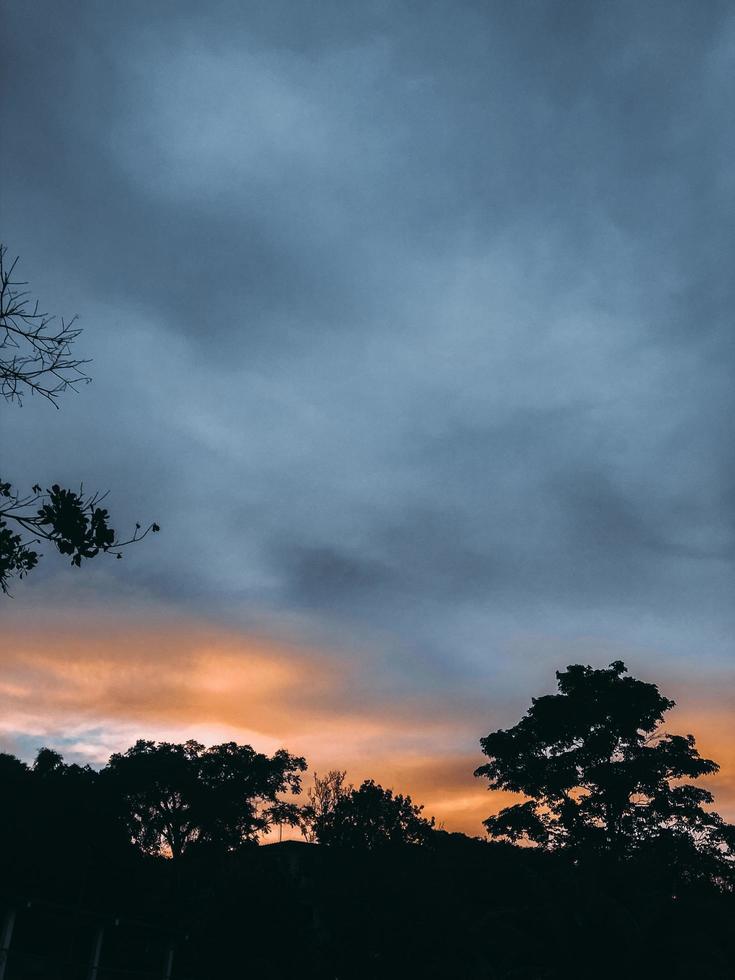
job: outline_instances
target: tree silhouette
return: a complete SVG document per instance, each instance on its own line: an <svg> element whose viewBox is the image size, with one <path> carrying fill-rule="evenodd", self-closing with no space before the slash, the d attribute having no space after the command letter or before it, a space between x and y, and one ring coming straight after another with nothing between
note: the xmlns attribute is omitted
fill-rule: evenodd
<svg viewBox="0 0 735 980"><path fill-rule="evenodd" d="M431 837L434 819L428 820L421 815L423 806L413 804L410 796L396 795L371 780L365 780L358 789L350 788L345 791L342 786L344 774L338 773L343 779L334 779L334 770L331 775L331 784L324 795L326 805L316 816L312 825L312 832L316 840L321 844L349 847L370 848L400 844L426 844Z"/></svg>
<svg viewBox="0 0 735 980"><path fill-rule="evenodd" d="M9 595L9 582L15 577L22 579L36 566L41 555L35 548L43 540L51 542L61 554L70 556L72 566L80 567L83 559L91 559L102 553L112 553L121 558L121 549L161 529L153 522L144 529L139 523L127 538L121 538L109 524L109 512L100 505L107 495L96 493L86 496L82 487L77 492L54 485L44 491L38 483L27 493L15 489L11 483L0 480L0 592ZM0 392L7 401L21 405L25 393L40 395L56 406L61 393L91 380L81 369L87 361L75 358L71 348L81 331L73 326L77 318L54 327L55 318L39 312L38 303L31 305L25 283L13 280L17 258L8 266L5 261L6 247L0 244Z"/></svg>
<svg viewBox="0 0 735 980"><path fill-rule="evenodd" d="M318 779L328 790L324 812L333 814L323 841L344 847L307 847L293 840L276 847L248 847L255 821L284 818L282 807L297 809L276 787L298 784L303 763L281 751L270 758L231 743L206 749L194 742L182 745L147 742L117 757L116 772L66 763L54 749L41 749L31 766L0 752L0 917L17 919L7 963L9 978L86 976L90 952L106 929L100 976L160 976L174 946L174 976L241 977L245 955L249 970L279 980L398 978L492 977L501 980L561 980L570 976L570 964L585 964L574 975L617 978L662 975L730 980L735 959L735 892L719 887L723 875L692 875L693 858L688 835L663 834L649 840L633 859L585 861L567 847L522 847L436 832L410 801L368 781L353 790L338 769ZM178 827L180 861L164 860ZM428 841L429 847L387 846Z"/></svg>
<svg viewBox="0 0 735 980"><path fill-rule="evenodd" d="M625 665L618 660L603 670L576 664L557 674L559 693L532 699L532 706L522 720L511 729L495 731L481 740L482 751L490 761L476 770L475 775L489 778L491 788L523 793L530 800L506 808L484 822L492 837L530 841L547 849L569 848L579 854L598 852L624 857L653 848L696 856L700 868L713 861L728 874L732 859L732 829L715 813L704 808L714 800L707 790L682 781L717 772L717 763L699 756L693 735L669 735L660 729L663 716L675 703L661 695L656 685L627 677Z"/></svg>
<svg viewBox="0 0 735 980"><path fill-rule="evenodd" d="M192 739L182 744L140 740L124 753L113 754L102 774L113 792L122 802L129 834L139 849L150 854L167 854L177 860L194 845L210 845L226 850L233 850L268 830L273 823L296 818L278 794L300 792L300 773L307 769L305 760L280 749L271 757L257 752L250 746L229 742L207 748Z"/></svg>
<svg viewBox="0 0 735 980"><path fill-rule="evenodd" d="M13 279L17 258L8 264L6 260L7 248L0 244L0 393L8 400L22 404L23 396L28 393L42 396L56 405L59 394L70 388L76 390L76 386L91 380L83 371L83 366L89 362L73 356L72 345L82 331L75 326L76 317L56 325L56 318L40 311L38 302L31 303L25 283Z"/></svg>
<svg viewBox="0 0 735 980"><path fill-rule="evenodd" d="M314 776L314 785L307 790L307 803L303 809L302 831L307 840L314 842L319 840L324 829L328 827L333 818L334 811L339 801L345 796L352 792L354 788L352 784L346 784L346 770L329 770L326 775L321 777L315 771Z"/></svg>

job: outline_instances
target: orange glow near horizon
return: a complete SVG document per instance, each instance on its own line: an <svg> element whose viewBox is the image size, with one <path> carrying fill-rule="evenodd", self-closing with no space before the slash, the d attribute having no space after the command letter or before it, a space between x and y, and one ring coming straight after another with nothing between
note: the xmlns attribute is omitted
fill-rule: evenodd
<svg viewBox="0 0 735 980"><path fill-rule="evenodd" d="M69 619L32 627L11 615L4 625L0 683L0 748L13 752L18 740L37 739L37 746L63 742L62 750L98 764L139 738L180 741L192 737L208 744L229 740L247 742L268 753L281 746L307 758L310 770L346 769L351 783L370 777L398 792L407 793L446 829L481 835L483 818L512 801L511 794L488 793L485 783L472 777L482 760L477 739L487 732L488 711L483 718L459 705L449 707L437 696L388 702L365 682L357 666L331 653L219 629L194 621L175 624L152 618L129 623L85 617L81 624ZM721 763L722 771L705 783L715 793L717 809L729 820L735 819L735 745L730 708L715 689L670 716L670 730L695 733L701 753Z"/></svg>

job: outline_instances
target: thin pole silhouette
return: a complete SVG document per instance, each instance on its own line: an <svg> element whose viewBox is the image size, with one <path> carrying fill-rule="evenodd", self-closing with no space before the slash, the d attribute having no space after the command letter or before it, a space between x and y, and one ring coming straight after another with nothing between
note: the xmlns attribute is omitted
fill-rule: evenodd
<svg viewBox="0 0 735 980"><path fill-rule="evenodd" d="M2 938L0 944L0 980L4 980L9 953L15 921L16 912L13 907L6 912L3 923Z"/></svg>
<svg viewBox="0 0 735 980"><path fill-rule="evenodd" d="M98 980L99 965L104 936L104 926L100 926L97 931L93 946L88 975L88 980Z"/></svg>
<svg viewBox="0 0 735 980"><path fill-rule="evenodd" d="M166 954L163 978L163 980L171 980L174 954L174 944L170 943L167 949Z"/></svg>

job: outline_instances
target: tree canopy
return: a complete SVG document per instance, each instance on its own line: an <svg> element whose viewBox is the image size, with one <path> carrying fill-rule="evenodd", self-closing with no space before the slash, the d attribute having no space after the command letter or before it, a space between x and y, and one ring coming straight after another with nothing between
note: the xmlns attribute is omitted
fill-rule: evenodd
<svg viewBox="0 0 735 980"><path fill-rule="evenodd" d="M371 780L365 780L358 789L343 786L344 773L332 772L342 779L331 779L323 788L328 792L314 795L321 796L321 805L312 814L313 837L321 844L349 847L373 848L399 844L425 844L430 839L434 822L422 816L423 806L413 804L410 796L396 794Z"/></svg>
<svg viewBox="0 0 735 980"><path fill-rule="evenodd" d="M356 790L341 769L316 777L305 808L297 805L305 761L281 749L271 756L232 742L207 748L195 741L172 743L141 740L100 770L65 762L58 750L42 748L31 765L0 752L1 917L18 919L10 951L9 976L82 976L104 931L101 974L158 976L174 945L174 976L241 976L243 969L276 978L454 977L495 977L499 980L560 980L569 976L569 963L584 963L598 977L647 976L730 978L735 950L733 880L726 875L728 827L706 816L678 831L657 814L659 831L635 836L620 860L609 860L603 818L583 813L570 831L541 797L528 799L510 820L500 815L496 837L522 837L519 828L544 831L538 848L438 832L411 800L366 779ZM671 702L636 682L620 691L621 671L613 664L610 670L572 675L586 682L587 725L563 719L572 684L565 671L557 707L530 712L545 731L551 713L567 742L582 741L601 726L625 731L624 745L638 743L633 732L636 716L651 725ZM291 841L269 847L254 846L274 822L306 819L319 846ZM565 792L575 802L608 785L600 771ZM517 744L528 757L552 759L555 750L539 729L535 751ZM708 854L701 841L717 827L718 851ZM516 770L505 781L530 790L530 780ZM588 820L595 844L585 845L577 831ZM560 781L536 772L535 787ZM577 753L580 767L589 763L590 754ZM644 748L662 738L654 729ZM638 792L631 803L646 802Z"/></svg>
<svg viewBox="0 0 735 980"><path fill-rule="evenodd" d="M566 848L578 853L600 852L622 857L653 847L667 847L697 857L692 866L702 868L715 861L723 873L732 870L732 828L706 806L714 802L710 792L685 781L717 772L718 764L699 755L692 735L671 735L660 728L664 715L675 703L659 693L657 686L628 676L625 665L618 660L602 670L576 664L556 673L559 693L532 699L532 705L520 723L507 730L498 730L481 739L482 750L489 760L474 775L488 778L490 788L521 793L530 799L506 808L484 822L491 837L529 841L548 849Z"/></svg>
<svg viewBox="0 0 735 980"><path fill-rule="evenodd" d="M113 754L101 775L114 789L115 796L122 800L125 819L131 838L142 851L151 854L166 854L179 859L192 845L209 845L230 851L268 831L272 823L284 820L284 802L279 798L283 793L300 794L301 774L306 768L305 760L280 749L271 756L256 752L251 746L229 742L207 748L199 742L174 743L139 740L126 752Z"/></svg>
<svg viewBox="0 0 735 980"><path fill-rule="evenodd" d="M336 770L332 769L322 776L315 771L313 785L307 790L307 802L304 808L302 827L302 831L307 840L314 842L318 841L323 830L328 827L333 818L334 811L339 801L354 789L353 785L346 782L346 770Z"/></svg>

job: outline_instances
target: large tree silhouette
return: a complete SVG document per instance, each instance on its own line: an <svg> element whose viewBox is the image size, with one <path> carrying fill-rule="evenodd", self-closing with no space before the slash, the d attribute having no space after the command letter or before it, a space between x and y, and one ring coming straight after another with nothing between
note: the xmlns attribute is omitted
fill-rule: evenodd
<svg viewBox="0 0 735 980"><path fill-rule="evenodd" d="M75 566L102 553L111 553L120 559L121 549L160 529L157 523L151 523L145 529L138 523L130 535L122 537L110 526L108 510L101 505L107 494L69 490L55 484L45 490L37 483L27 492L15 488L11 482L0 480L0 592L7 595L12 578L23 578L37 566L41 554L35 548L43 541L48 541ZM91 380L82 368L89 362L74 356L72 348L81 331L74 326L76 318L56 324L56 318L39 311L38 302L31 303L25 283L13 279L17 260L7 265L5 246L0 245L0 393L7 402L22 405L23 397L28 394L42 397L58 408L59 394Z"/></svg>
<svg viewBox="0 0 735 980"><path fill-rule="evenodd" d="M194 845L207 845L232 850L268 831L271 825L289 818L292 811L280 797L285 793L300 794L301 773L307 768L305 760L280 749L271 757L257 752L250 746L229 742L207 748L192 739L182 744L140 740L124 753L113 754L102 774L115 796L121 800L130 837L141 850L150 854L167 854L177 860Z"/></svg>
<svg viewBox="0 0 735 980"><path fill-rule="evenodd" d="M536 698L524 718L511 729L495 731L480 741L489 762L477 769L474 775L489 778L491 788L523 793L530 800L508 807L484 822L492 837L531 841L547 849L568 848L580 853L597 851L623 857L653 847L711 862L727 872L732 858L733 829L705 806L714 802L710 791L682 781L717 772L717 763L699 756L693 735L670 735L660 728L664 715L675 703L661 695L656 685L628 677L625 665L618 660L603 670L577 664L557 673L559 693Z"/></svg>

